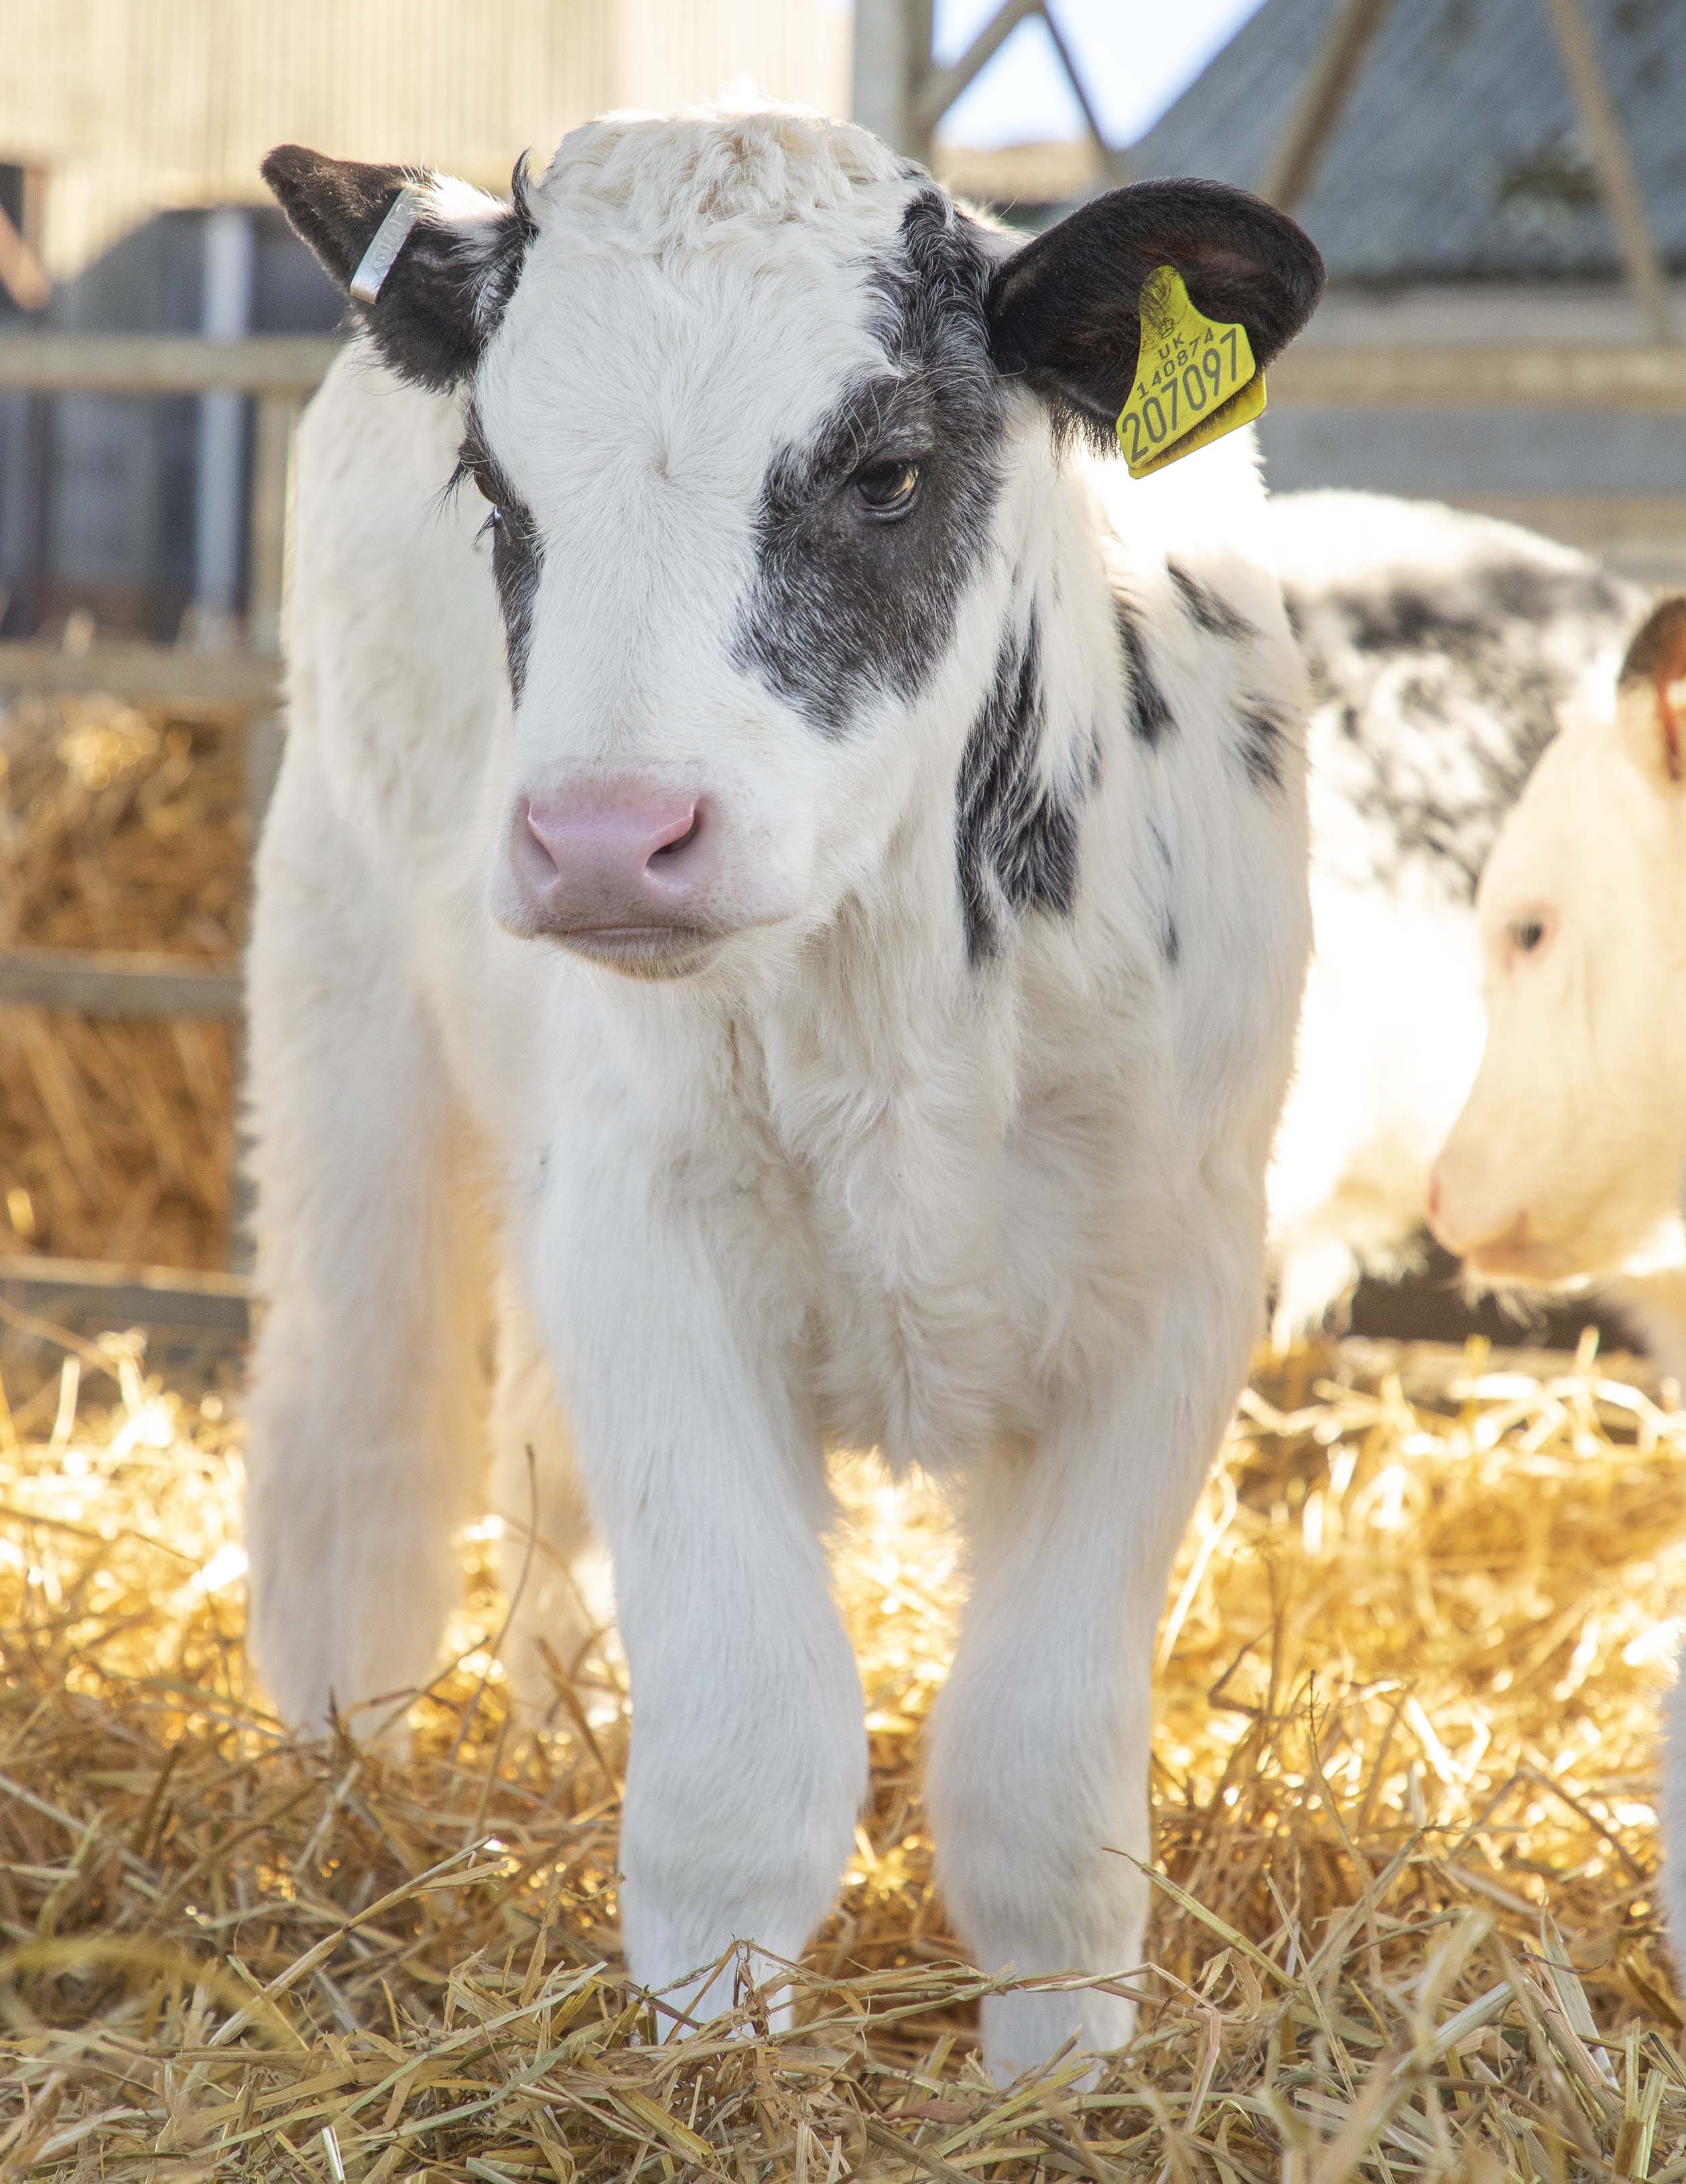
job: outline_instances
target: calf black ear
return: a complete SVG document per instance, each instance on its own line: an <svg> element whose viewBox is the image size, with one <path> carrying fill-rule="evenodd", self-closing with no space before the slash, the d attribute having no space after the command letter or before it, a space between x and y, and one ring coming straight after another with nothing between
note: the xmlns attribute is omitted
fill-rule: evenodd
<svg viewBox="0 0 1686 2184"><path fill-rule="evenodd" d="M389 164L340 161L298 145L284 145L270 153L260 170L294 228L340 288L348 292L366 253L403 190L419 192L421 210L371 302L353 299L388 363L405 378L436 391L446 391L472 371L514 287L535 226L527 193L524 159L515 170L512 204L505 204L425 170Z"/></svg>
<svg viewBox="0 0 1686 2184"><path fill-rule="evenodd" d="M1686 594L1664 599L1652 611L1631 643L1618 677L1617 728L1633 758L1646 775L1678 787L1686 778Z"/></svg>
<svg viewBox="0 0 1686 2184"><path fill-rule="evenodd" d="M1002 372L1024 377L1033 389L1108 437L1133 387L1139 348L1139 300L1143 280L1158 266L1170 265L1181 276L1192 302L1209 320L1245 326L1258 368L1262 370L1304 325L1321 295L1325 269L1316 248L1292 220L1246 192L1210 181L1186 179L1131 185L1091 201L1036 238L997 268L987 302L992 354Z"/></svg>

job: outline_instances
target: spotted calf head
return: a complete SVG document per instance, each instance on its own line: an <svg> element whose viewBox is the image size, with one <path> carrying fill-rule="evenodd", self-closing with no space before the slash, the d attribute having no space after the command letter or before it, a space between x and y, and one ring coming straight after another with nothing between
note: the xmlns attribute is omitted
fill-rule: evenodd
<svg viewBox="0 0 1686 2184"><path fill-rule="evenodd" d="M462 410L461 479L487 501L490 563L507 631L515 756L492 902L503 923L622 970L667 975L694 970L772 930L811 932L883 870L886 845L911 822L955 829L956 800L977 794L969 727L1001 705L1002 661L1029 641L1007 630L1071 430L1106 437L1135 374L1141 281L1156 265L1175 264L1207 316L1244 323L1262 365L1304 322L1321 285L1317 254L1293 224L1242 192L1197 181L1139 185L1096 201L1024 247L970 219L929 178L857 128L771 111L743 116L595 124L568 136L545 176L503 205L434 178L282 148L265 171L297 228L345 286L404 185L421 191L422 215L362 317L387 364L412 382L455 393ZM941 913L964 933L963 872L952 861Z"/></svg>

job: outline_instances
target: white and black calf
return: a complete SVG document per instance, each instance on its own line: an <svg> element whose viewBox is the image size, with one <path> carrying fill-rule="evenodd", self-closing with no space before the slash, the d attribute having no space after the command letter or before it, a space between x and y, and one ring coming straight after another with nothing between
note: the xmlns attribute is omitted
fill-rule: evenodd
<svg viewBox="0 0 1686 2184"><path fill-rule="evenodd" d="M1274 497L1265 522L1315 691L1310 733L1311 888L1315 937L1297 1062L1270 1178L1278 1341L1287 1342L1339 1303L1363 1271L1389 1277L1409 1265L1429 1212L1433 1166L1475 1077L1483 1041L1482 946L1474 897L1489 855L1545 751L1609 722L1622 651L1644 614L1644 598L1579 553L1512 525L1447 508L1365 494L1328 492ZM1654 1340L1660 1331L1653 1292L1625 1280L1614 1297ZM1466 1241L1458 1215L1444 1223L1449 1243Z"/></svg>
<svg viewBox="0 0 1686 2184"><path fill-rule="evenodd" d="M1264 1168L1288 1066L1307 944L1300 664L1275 582L1252 552L1263 496L1244 434L1138 486L1091 454L1132 384L1142 279L1170 262L1209 318L1245 323L1262 365L1309 314L1321 268L1292 224L1242 193L1190 181L1122 190L1019 248L857 129L773 113L590 125L508 208L423 176L424 215L303 427L288 755L262 849L253 956L253 1080L265 1318L254 1368L249 1512L253 1643L282 1713L308 1724L426 1681L460 1585L454 1535L490 1500L508 1522L516 1691L544 1698L543 1647L566 1663L580 1635L566 1572L589 1513L607 1540L636 1709L622 1824L621 1914L630 1970L652 1989L687 1983L741 1937L793 1957L833 1900L866 1781L860 1689L823 1555L829 1449L869 1446L952 1479L970 1530L971 1600L930 1745L929 1788L949 1903L980 1962L1028 1974L1126 1972L1142 1943L1151 1641L1172 1554L1239 1386L1261 1312ZM345 283L407 176L285 149L265 171L298 227ZM1129 2003L1100 1990L1013 1993L985 2004L985 2040L997 2070L1126 2036ZM480 1473L475 1345L494 1284L502 1318L489 1487ZM525 1446L535 1450L537 1554L517 1589L529 1520Z"/></svg>

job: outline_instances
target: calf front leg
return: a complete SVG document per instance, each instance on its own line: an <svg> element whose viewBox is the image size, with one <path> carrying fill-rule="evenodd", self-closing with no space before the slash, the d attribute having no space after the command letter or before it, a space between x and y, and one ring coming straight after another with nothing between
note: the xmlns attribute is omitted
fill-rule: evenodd
<svg viewBox="0 0 1686 2184"><path fill-rule="evenodd" d="M1019 1975L1124 1975L1141 1964L1147 1897L1151 1654L1172 1559L1245 1373L1248 1336L1262 1312L1262 1260L1255 1230L1241 1223L1242 1236L1218 1245L1214 1268L1166 1281L1122 1337L1114 1377L1069 1405L1035 1448L993 1459L969 1502L974 1585L952 1671L933 1719L928 1783L941 1885L965 1943L986 1971L1013 1964ZM1134 2008L1123 1996L1084 1991L1008 1993L983 2003L985 2062L1003 2082L1075 2041L1084 2052L1115 2050L1133 2031Z"/></svg>
<svg viewBox="0 0 1686 2184"><path fill-rule="evenodd" d="M784 1958L798 1954L834 1900L867 1781L862 1693L853 1656L835 1608L819 1535L830 1509L818 1441L790 1393L790 1303L767 1286L767 1239L709 1236L699 1209L683 1205L606 1129L557 1163L533 1240L528 1295L554 1356L585 1485L612 1559L617 1621L629 1672L634 1718L621 1835L622 1935L631 1975L647 1989L671 1989L744 1940ZM730 2003L725 1982L681 1985L673 1999L697 2019Z"/></svg>
<svg viewBox="0 0 1686 2184"><path fill-rule="evenodd" d="M352 842L337 832L326 789L311 781L303 751L290 753L264 844L250 961L252 1165L258 1191L259 1290L266 1301L252 1368L246 1526L251 1585L250 1645L263 1680L284 1720L321 1730L336 1711L362 1734L391 1724L405 1691L425 1682L437 1665L447 1618L462 1591L454 1535L475 1513L483 1458L476 1334L485 1308L482 1241L463 1179L465 1143L435 1036L405 977L403 935Z"/></svg>

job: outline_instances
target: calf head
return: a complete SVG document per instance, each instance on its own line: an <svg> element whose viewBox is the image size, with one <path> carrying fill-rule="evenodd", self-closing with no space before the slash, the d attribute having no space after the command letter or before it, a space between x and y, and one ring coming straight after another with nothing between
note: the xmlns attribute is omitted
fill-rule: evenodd
<svg viewBox="0 0 1686 2184"><path fill-rule="evenodd" d="M1567 730L1546 752L1502 830L1480 883L1477 903L1486 963L1487 1045L1477 1080L1435 1168L1430 1212L1438 1234L1482 1277L1543 1286L1638 1268L1672 1247L1686 1151L1686 597L1658 606L1633 642L1620 675L1614 721Z"/></svg>
<svg viewBox="0 0 1686 2184"><path fill-rule="evenodd" d="M282 148L264 170L297 229L344 287L402 188L419 192L420 218L361 317L388 366L461 404L461 480L485 497L490 567L506 627L514 753L491 905L508 928L644 976L691 972L771 932L811 933L871 879L911 813L953 812L966 737L999 678L1004 633L1072 426L1105 439L1134 379L1142 279L1171 263L1207 316L1245 324L1261 367L1304 322L1321 287L1317 254L1292 223L1245 193L1199 181L1140 185L1097 200L1022 248L964 214L930 178L858 129L781 111L593 125L568 136L540 182L519 171L510 205L430 176ZM950 879L957 943L963 928L957 859Z"/></svg>

